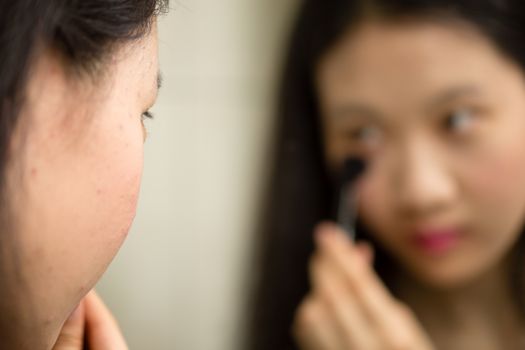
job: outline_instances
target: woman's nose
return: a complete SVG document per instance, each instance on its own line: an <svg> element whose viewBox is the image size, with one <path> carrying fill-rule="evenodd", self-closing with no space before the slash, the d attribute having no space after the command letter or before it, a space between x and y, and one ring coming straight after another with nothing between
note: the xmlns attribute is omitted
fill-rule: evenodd
<svg viewBox="0 0 525 350"><path fill-rule="evenodd" d="M399 207L404 214L421 217L433 215L445 210L453 201L456 195L457 190L452 171L440 154L429 145L422 143L408 147L407 146L396 165L396 173L394 187L397 191L397 195L399 200Z"/></svg>

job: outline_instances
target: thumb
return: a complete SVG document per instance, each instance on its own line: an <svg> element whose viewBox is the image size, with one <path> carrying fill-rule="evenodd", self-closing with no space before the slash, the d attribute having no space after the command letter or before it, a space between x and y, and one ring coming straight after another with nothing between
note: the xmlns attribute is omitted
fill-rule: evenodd
<svg viewBox="0 0 525 350"><path fill-rule="evenodd" d="M85 310L83 302L81 302L66 321L63 326L53 349L54 350L83 350L84 340Z"/></svg>
<svg viewBox="0 0 525 350"><path fill-rule="evenodd" d="M128 348L117 323L115 319L109 310L100 298L95 291L91 291L85 298L86 328L86 337L90 349L97 350L128 350Z"/></svg>

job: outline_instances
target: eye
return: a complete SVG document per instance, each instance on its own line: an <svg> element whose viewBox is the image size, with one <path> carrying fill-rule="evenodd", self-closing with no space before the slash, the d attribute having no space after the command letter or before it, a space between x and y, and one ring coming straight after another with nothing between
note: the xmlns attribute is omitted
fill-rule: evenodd
<svg viewBox="0 0 525 350"><path fill-rule="evenodd" d="M154 115L149 111L147 111L143 113L141 117L142 117L142 121L144 121L146 119L153 119L154 117Z"/></svg>
<svg viewBox="0 0 525 350"><path fill-rule="evenodd" d="M380 141L381 135L381 130L377 127L370 125L366 125L368 126L363 126L353 129L349 131L348 135L352 141L362 144L369 145L376 145Z"/></svg>
<svg viewBox="0 0 525 350"><path fill-rule="evenodd" d="M475 115L471 110L465 108L461 109L458 109L452 112L447 115L444 121L444 126L447 131L458 133L463 133L469 131L472 127L474 120Z"/></svg>

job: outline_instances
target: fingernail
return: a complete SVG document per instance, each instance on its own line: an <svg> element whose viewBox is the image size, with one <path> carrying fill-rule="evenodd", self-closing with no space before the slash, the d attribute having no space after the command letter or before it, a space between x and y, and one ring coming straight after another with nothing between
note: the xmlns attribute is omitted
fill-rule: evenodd
<svg viewBox="0 0 525 350"><path fill-rule="evenodd" d="M315 229L314 236L314 240L317 245L321 245L325 243L322 243L326 240L327 232L327 231L319 227Z"/></svg>
<svg viewBox="0 0 525 350"><path fill-rule="evenodd" d="M373 265L375 257L374 247L373 246L370 242L364 241L360 241L356 243L355 247L360 256L361 260L370 265Z"/></svg>

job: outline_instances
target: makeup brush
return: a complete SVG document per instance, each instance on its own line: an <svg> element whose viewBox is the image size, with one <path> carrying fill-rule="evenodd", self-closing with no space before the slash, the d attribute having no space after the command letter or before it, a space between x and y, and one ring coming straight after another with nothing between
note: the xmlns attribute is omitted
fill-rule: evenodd
<svg viewBox="0 0 525 350"><path fill-rule="evenodd" d="M353 157L345 159L340 176L340 181L337 216L337 222L341 227L349 236L353 241L355 238L355 223L357 215L358 200L355 185L356 182L366 169L365 161L360 158Z"/></svg>

